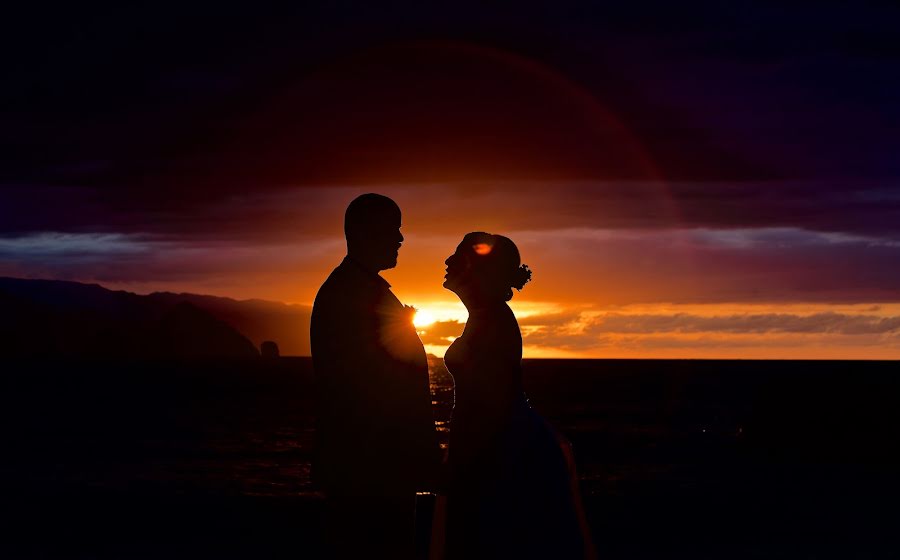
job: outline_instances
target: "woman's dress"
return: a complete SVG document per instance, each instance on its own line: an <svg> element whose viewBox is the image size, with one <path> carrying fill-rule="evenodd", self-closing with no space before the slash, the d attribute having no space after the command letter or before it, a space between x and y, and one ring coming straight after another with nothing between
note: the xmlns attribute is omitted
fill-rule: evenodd
<svg viewBox="0 0 900 560"><path fill-rule="evenodd" d="M547 422L530 407L523 391L521 365L522 339L516 319L506 303L494 307L472 311L464 333L451 345L445 356L445 363L455 380L455 402L451 425L449 458L451 479L448 491L447 544L448 557L453 559L486 558L543 558L562 559L590 557L590 543L580 506L568 444Z"/></svg>

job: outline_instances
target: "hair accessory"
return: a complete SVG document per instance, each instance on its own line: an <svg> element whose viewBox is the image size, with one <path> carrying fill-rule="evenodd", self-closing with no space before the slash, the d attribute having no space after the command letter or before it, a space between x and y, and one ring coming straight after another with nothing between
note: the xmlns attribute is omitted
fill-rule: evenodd
<svg viewBox="0 0 900 560"><path fill-rule="evenodd" d="M513 276L512 283L512 287L513 287L520 291L524 286L527 283L531 280L532 272L528 266L528 265L523 264L517 268Z"/></svg>

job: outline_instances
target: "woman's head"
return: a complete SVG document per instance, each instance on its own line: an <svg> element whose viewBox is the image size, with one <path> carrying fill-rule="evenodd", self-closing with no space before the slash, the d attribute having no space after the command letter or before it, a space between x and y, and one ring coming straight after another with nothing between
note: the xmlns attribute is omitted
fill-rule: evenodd
<svg viewBox="0 0 900 560"><path fill-rule="evenodd" d="M522 265L519 252L515 244L507 237L481 232L474 232L466 235L454 254L446 260L447 270L444 287L456 293L465 301L489 303L495 301L508 301L513 297L512 288L519 290L531 279L531 272L527 265Z"/></svg>

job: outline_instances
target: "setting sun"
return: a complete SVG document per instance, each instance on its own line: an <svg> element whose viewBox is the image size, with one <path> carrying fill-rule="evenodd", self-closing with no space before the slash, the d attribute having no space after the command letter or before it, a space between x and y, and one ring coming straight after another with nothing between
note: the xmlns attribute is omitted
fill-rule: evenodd
<svg viewBox="0 0 900 560"><path fill-rule="evenodd" d="M424 327L430 325L436 321L435 316L427 310L417 309L414 317L413 322L416 327Z"/></svg>

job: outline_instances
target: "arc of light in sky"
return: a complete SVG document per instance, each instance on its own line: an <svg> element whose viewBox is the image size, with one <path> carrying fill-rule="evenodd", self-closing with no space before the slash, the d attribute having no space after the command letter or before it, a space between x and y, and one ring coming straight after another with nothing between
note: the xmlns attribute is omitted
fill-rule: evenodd
<svg viewBox="0 0 900 560"><path fill-rule="evenodd" d="M663 175L636 134L619 118L598 100L596 96L583 86L561 72L540 61L510 51L469 42L439 41L413 43L417 46L460 52L475 57L487 58L499 65L507 66L534 78L539 82L550 85L568 99L573 101L591 117L593 126L597 129L608 128L614 130L628 148L636 157L647 174L647 179L659 187L659 191L677 225L683 221L676 201Z"/></svg>

